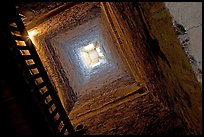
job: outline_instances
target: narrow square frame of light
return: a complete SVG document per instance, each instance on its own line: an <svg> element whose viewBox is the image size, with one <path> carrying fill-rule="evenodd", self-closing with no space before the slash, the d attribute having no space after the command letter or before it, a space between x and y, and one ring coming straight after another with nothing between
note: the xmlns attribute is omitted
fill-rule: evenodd
<svg viewBox="0 0 204 137"><path fill-rule="evenodd" d="M105 61L105 57L101 50L99 46L99 42L98 41L94 41L96 42L93 42L84 47L80 50L80 56L82 61L84 65L87 69L93 68L100 65L101 63Z"/></svg>

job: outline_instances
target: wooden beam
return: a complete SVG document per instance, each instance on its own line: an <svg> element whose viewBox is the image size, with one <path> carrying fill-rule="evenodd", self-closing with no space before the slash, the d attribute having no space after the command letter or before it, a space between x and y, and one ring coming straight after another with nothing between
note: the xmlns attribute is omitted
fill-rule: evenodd
<svg viewBox="0 0 204 137"><path fill-rule="evenodd" d="M52 17L58 14L66 9L71 8L71 7L77 5L75 4L80 4L80 2L72 2L65 4L61 6L59 6L59 7L52 10L43 16L39 19L35 21L33 21L26 26L26 29L29 30L39 25L47 20Z"/></svg>

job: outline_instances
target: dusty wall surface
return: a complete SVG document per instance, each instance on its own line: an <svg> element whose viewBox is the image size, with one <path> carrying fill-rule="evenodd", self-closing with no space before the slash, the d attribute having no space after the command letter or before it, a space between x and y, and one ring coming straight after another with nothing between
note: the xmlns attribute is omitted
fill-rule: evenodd
<svg viewBox="0 0 204 137"><path fill-rule="evenodd" d="M51 11L52 11L59 7L64 5L68 5L72 3L56 2L35 2L37 1L33 2L24 2L20 1L22 2L17 3L19 2L16 3L16 7L18 11L22 16L23 14L22 20L24 23L24 25L28 26L28 25L40 20L44 16Z"/></svg>
<svg viewBox="0 0 204 137"><path fill-rule="evenodd" d="M189 43L185 49L185 52L187 52L190 61L194 71L197 77L198 81L202 83L202 2L165 2L165 4L173 18L173 20L177 21L177 23L183 26L187 35L183 34L185 36L181 38L183 42L186 38L189 42Z"/></svg>
<svg viewBox="0 0 204 137"><path fill-rule="evenodd" d="M104 25L101 18L97 16L100 16L99 2L93 3L83 3L75 6L62 12L33 29L39 33L35 37L34 43L46 70L51 79L52 82L55 87L62 102L68 112L69 112L75 101L78 94L86 94L90 91L98 89L102 87L107 84L119 79L127 74L125 70L126 68L124 64L121 60L121 58L115 47L112 46L114 43ZM94 38L97 34L100 39L105 50L109 62L101 67L95 73L90 72L90 79L83 78L85 77L81 71L79 64L79 60L75 59L74 50L78 44L74 45L73 43L79 42L83 39L89 39L92 35ZM87 31L92 32L90 33L83 33ZM82 34L86 34L86 35L82 37ZM94 19L98 17L100 19Z"/></svg>
<svg viewBox="0 0 204 137"><path fill-rule="evenodd" d="M75 105L69 116L74 126L76 126L79 124L84 124L88 130L87 129L86 135L163 135L161 134L167 135L182 134L183 130L182 122L179 119L160 104L160 101L156 99L150 92L146 91L140 94L137 92L140 87L135 84L133 79L127 76L126 76L112 83L109 85L105 86L97 91L93 91L92 94L87 95L82 97ZM113 89L109 88L112 86L116 87ZM165 129L161 128L165 126Z"/></svg>
<svg viewBox="0 0 204 137"><path fill-rule="evenodd" d="M110 6L106 5L103 5L102 8L104 15L102 16L105 16L104 19L105 20L107 25L106 25L113 38L115 42L114 46L116 47L123 59L127 64L129 73L132 74L136 81L141 84L142 82L143 84L146 80L144 72L142 67L144 67L140 65L142 64L138 65L138 64L140 61L137 54L136 53L134 48L132 48L132 37L129 37L128 31L129 29L127 28L125 23L123 23L125 19L124 20L120 18L121 19L118 19L116 11L112 11L114 10L110 8L111 9L107 8ZM123 26L122 26L118 24L123 24ZM138 41L133 41L136 42ZM143 75L144 77L141 76Z"/></svg>
<svg viewBox="0 0 204 137"><path fill-rule="evenodd" d="M201 88L194 74L186 56L181 47L172 24L171 17L163 3L141 3L139 6L126 3L107 3L104 9L110 13L107 13L110 23L116 37L121 40L121 48L125 47L126 56L123 56L129 60L127 61L131 64L130 67L134 68L132 72L134 74L136 81L141 81L146 85L148 90L154 94L161 102L164 105L171 111L175 112L178 117L182 119L183 123L186 127L186 134L201 134ZM138 30L138 34L134 32Z"/></svg>
<svg viewBox="0 0 204 137"><path fill-rule="evenodd" d="M70 80L70 84L76 94L86 94L90 90L95 90L101 88L102 86L120 78L120 77L126 73L123 70L124 66L121 62L120 58L117 52L112 48L113 43L110 38L110 35L107 34L107 30L103 29L103 25L101 23L101 16L92 19L82 24L71 30L66 31L57 35L51 39L52 46L57 50L55 50L60 59L62 65L67 75ZM87 70L83 67L83 63L81 63L80 56L78 49L86 45L87 42L93 40L96 39L99 41L100 45L104 50L104 54L107 61L106 63L98 67L91 70Z"/></svg>
<svg viewBox="0 0 204 137"><path fill-rule="evenodd" d="M36 52L37 51L45 69L57 93L58 94L63 106L65 109L67 113L69 113L74 104L75 100L76 102L76 97L74 94L73 90L70 86L69 81L65 75L65 73L61 65L57 56L52 56L56 54L53 53L53 49L49 49L52 47L47 47L46 44L45 40L38 40L36 37L35 41L35 45L41 48L36 48Z"/></svg>
<svg viewBox="0 0 204 137"><path fill-rule="evenodd" d="M116 86L114 90L108 89L109 88L100 89L101 94L97 95L90 94L80 100L76 105L69 115L74 125L81 123L87 125L88 129L87 134L143 134L141 135L150 134L199 134L200 131L197 130L196 119L192 114L190 109L192 109L185 105L190 101L195 102L195 97L190 98L189 91L184 87L188 85L188 83L182 83L181 75L177 76L174 71L171 67L180 67L174 64L177 60L172 59L173 54L179 55L181 54L184 56L179 56L180 62L186 59L186 57L179 45L173 45L180 50L180 51L175 50L163 41L159 41L159 45L150 42L145 27L141 20L143 17L139 15L138 8L135 8L131 3L102 3L101 5L104 21L112 37L115 41L115 45L121 55L127 63L129 70L134 77L132 78L137 82L129 83L124 79L116 81L116 85L121 85L121 87ZM146 11L153 7L156 8L165 9L161 3L159 4L141 4L145 13L146 20L153 27L159 28L153 20L149 20L149 18L160 17L163 13L158 12L158 15L154 14L146 14ZM185 71L186 67L189 74L195 81L195 77L190 66L186 60L185 64L184 68L178 68L182 71ZM167 38L172 35L163 31L163 27L162 30L158 30L151 34L153 36L158 33L163 33ZM136 83L141 84L141 87L145 87L145 92L138 96L137 92L139 87ZM178 41L174 32L172 40ZM190 85L193 91L200 90L198 89L193 89L195 85ZM183 85L177 85L173 82L181 82ZM169 30L173 31L173 26L168 26ZM167 51L163 52L163 46L166 46ZM168 20L162 20L168 24ZM128 83L123 85L123 81ZM141 112L139 106L141 106Z"/></svg>
<svg viewBox="0 0 204 137"><path fill-rule="evenodd" d="M172 18L170 14L166 8L165 8L163 3L142 3L142 10L143 8L145 18L149 25L149 30L152 36L156 38L158 42L160 49L166 56L169 62L170 66L168 67L167 63L163 60L159 58L158 61L158 68L163 72L162 80L166 86L166 89L162 92L160 96L162 97L164 102L168 104L169 108L173 110L183 121L186 126L187 126L186 130L188 134L201 134L201 130L202 128L201 124L202 114L201 91L201 87L197 80L190 64L184 52L181 47L175 31L172 25Z"/></svg>
<svg viewBox="0 0 204 137"><path fill-rule="evenodd" d="M119 75L113 75L113 82L107 80L107 84L96 91L94 89L86 96L80 96L82 104L76 104L75 109L70 113L76 125L81 121L75 117L81 117L81 120L87 122L89 126L91 134L97 131L101 133L120 134L144 134L148 133L157 134L162 134L175 128L180 129L183 134L201 134L201 89L192 70L191 66L179 42L172 24L171 16L163 3L140 3L139 5L130 3L101 3L102 16L103 20L104 28L107 29L114 43L109 51L118 54L122 61L114 61L119 62L119 66L124 64L123 70L129 73L118 73ZM84 23L96 16L95 14L86 14L89 13L97 13L93 11L98 11L98 3L85 3L76 6L72 9L69 9L43 24L39 30L41 36L39 36L39 42L45 50L43 57L47 58L43 61L49 68L48 72L53 76L53 80L58 79L60 74L64 74L62 78L69 74L65 72L56 75L57 67L66 71L66 67L62 67L63 61L54 51L59 51L49 40L58 34L73 29L80 24ZM131 92L136 93L138 85L145 88L146 93L140 98L136 99L139 95ZM168 129L162 128L157 132L156 127L165 127L169 125ZM104 127L113 128L113 131L107 131ZM104 105L111 99L111 106ZM133 99L133 102L124 97L130 93L127 97ZM93 78L92 87L100 83L95 83ZM130 122L133 120L128 115L139 121ZM95 112L98 107L96 115L88 115ZM104 122L102 127L94 128L99 125ZM136 131L129 127L142 129ZM128 74L126 81L122 79ZM109 123L105 123L106 118L108 118ZM137 108L140 106L144 107L147 109ZM82 116L81 113L87 113L87 115ZM105 79L108 79L109 75L106 75ZM65 79L61 81L73 81ZM72 94L64 94L70 97ZM50 66L55 67L52 71ZM56 55L53 59L50 56ZM121 84L121 88L116 86ZM119 116L115 118L115 113ZM69 12L71 14L68 19ZM146 122L148 124L141 125ZM98 75L99 78L103 75ZM115 99L119 97L122 99ZM71 13L69 10L73 10ZM117 82L117 76L119 79ZM147 117L141 117L145 115ZM123 118L127 118L125 121ZM63 25L67 23L68 25ZM49 56L48 58L45 55Z"/></svg>
<svg viewBox="0 0 204 137"><path fill-rule="evenodd" d="M34 43L36 46L37 51L48 74L50 78L52 83L56 89L57 92L67 113L69 113L74 104L76 100L76 95L73 90L70 86L70 81L73 81L68 79L67 74L61 63L62 63L58 54L55 52L57 47L53 46L52 41L51 43L50 39L59 34L66 31L67 30L72 29L81 23L85 22L90 19L96 16L95 14L91 14L91 16L88 16L90 12L95 13L94 11L97 11L97 2L94 3L88 4L89 3L80 4L70 9L70 8L49 19L38 26L31 29L37 31L37 35L35 35L34 40L35 38ZM87 10L91 8L93 9L91 10ZM80 8L82 7L80 6L84 7L86 8ZM69 16L69 18L66 17ZM72 11L74 12L69 12Z"/></svg>

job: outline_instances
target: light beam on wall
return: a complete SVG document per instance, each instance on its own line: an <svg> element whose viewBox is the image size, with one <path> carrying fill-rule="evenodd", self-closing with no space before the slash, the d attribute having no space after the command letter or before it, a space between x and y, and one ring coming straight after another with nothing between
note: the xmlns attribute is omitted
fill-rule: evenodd
<svg viewBox="0 0 204 137"><path fill-rule="evenodd" d="M37 36L38 31L37 33L37 30L31 30L33 31L28 31L29 38L32 39L36 34Z"/></svg>
<svg viewBox="0 0 204 137"><path fill-rule="evenodd" d="M35 40L35 36L39 33L38 32L37 30L31 30L33 31L28 31L29 38L30 38L35 47L35 48L39 48Z"/></svg>

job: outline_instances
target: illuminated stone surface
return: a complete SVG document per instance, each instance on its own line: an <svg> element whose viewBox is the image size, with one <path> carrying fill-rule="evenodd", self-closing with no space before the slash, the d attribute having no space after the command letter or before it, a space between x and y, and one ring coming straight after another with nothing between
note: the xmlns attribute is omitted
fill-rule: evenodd
<svg viewBox="0 0 204 137"><path fill-rule="evenodd" d="M200 88L188 62L180 46L172 26L169 14L162 3L142 3L143 13L150 28L150 32L158 41L160 48L156 49L154 43L147 44L147 39L138 13L133 11L134 7L129 3L112 3L108 6L109 14L104 14L104 8L100 8L99 3L83 3L66 10L58 15L40 25L37 31L39 32L37 41L40 45L38 51L48 73L52 80L65 107L70 113L69 116L74 126L76 126L81 123L88 127L87 134L160 134L174 134L197 133L201 132L199 120L201 116L200 99L201 95ZM106 59L105 63L97 66L92 69L86 69L83 62L80 58L80 50L94 41L99 41L99 45L103 48L103 52ZM169 66L158 53L156 58L149 53L159 49L159 53L163 53L169 62ZM146 88L144 93L137 93L138 88L142 87ZM99 54L93 51L92 58L96 60ZM70 90L67 85L67 82L74 92L72 96ZM78 99L75 104L72 97L77 97ZM86 61L90 63L93 61ZM73 106L75 107L70 111Z"/></svg>

